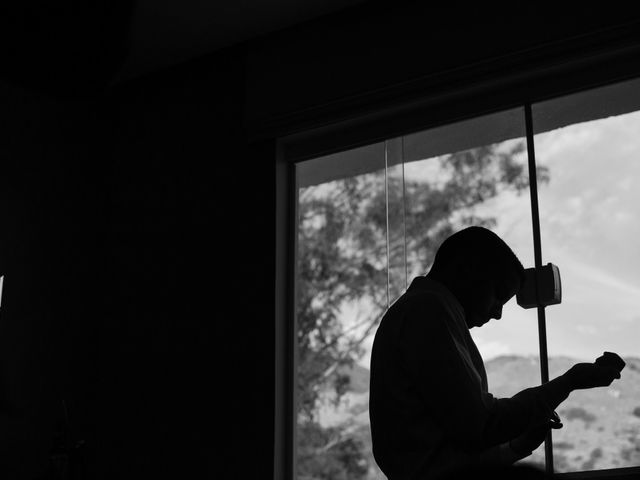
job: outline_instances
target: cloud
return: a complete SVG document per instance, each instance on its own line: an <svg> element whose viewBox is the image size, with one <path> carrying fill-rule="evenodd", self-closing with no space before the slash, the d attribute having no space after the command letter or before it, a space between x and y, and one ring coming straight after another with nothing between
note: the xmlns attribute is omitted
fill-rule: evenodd
<svg viewBox="0 0 640 480"><path fill-rule="evenodd" d="M511 354L511 348L504 343L497 341L490 341L486 342L480 341L476 341L477 347L480 352L482 357L485 361L502 355Z"/></svg>
<svg viewBox="0 0 640 480"><path fill-rule="evenodd" d="M608 292L610 297L618 293L619 297L618 301L630 301L633 305L638 306L638 300L640 297L640 287L622 280L610 272L596 266L588 264L584 262L574 261L567 255L566 265L570 265L575 273L575 279L586 285L599 286L602 293Z"/></svg>
<svg viewBox="0 0 640 480"><path fill-rule="evenodd" d="M598 329L595 327L591 325L576 325L576 330L581 333L589 335L595 335L598 333Z"/></svg>

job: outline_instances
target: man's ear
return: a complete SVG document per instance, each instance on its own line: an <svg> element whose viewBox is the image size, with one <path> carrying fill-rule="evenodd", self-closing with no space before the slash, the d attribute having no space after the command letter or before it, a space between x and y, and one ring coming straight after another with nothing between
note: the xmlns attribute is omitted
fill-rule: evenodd
<svg viewBox="0 0 640 480"><path fill-rule="evenodd" d="M479 266L477 262L471 261L460 265L461 280L461 284L460 286L469 292L476 291L482 284L486 282L486 275Z"/></svg>
<svg viewBox="0 0 640 480"><path fill-rule="evenodd" d="M464 273L466 277L474 279L479 279L487 276L489 273L487 270L487 266L479 259L475 257L473 257L462 260L459 266L461 272L465 272Z"/></svg>
<svg viewBox="0 0 640 480"><path fill-rule="evenodd" d="M457 256L450 261L447 268L449 272L453 274L457 277L468 277L471 271L472 271L472 267L467 259L461 256Z"/></svg>

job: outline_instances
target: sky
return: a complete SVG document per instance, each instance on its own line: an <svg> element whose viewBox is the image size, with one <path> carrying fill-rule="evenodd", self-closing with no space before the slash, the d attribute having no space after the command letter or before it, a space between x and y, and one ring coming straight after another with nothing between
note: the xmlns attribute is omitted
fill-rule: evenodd
<svg viewBox="0 0 640 480"><path fill-rule="evenodd" d="M640 189L634 188L640 180L640 111L629 114L574 125L535 136L536 162L549 168L550 182L539 186L540 215L543 264L552 262L560 268L563 291L563 303L546 308L548 349L550 356L563 355L592 360L605 351L613 351L624 356L640 356ZM522 310L512 299L501 320L471 331L485 359L501 354L536 354L538 350L537 340L532 342L530 324L538 322L535 312ZM512 247L527 267L533 265L529 198L504 197L485 207L500 211L497 230Z"/></svg>
<svg viewBox="0 0 640 480"><path fill-rule="evenodd" d="M576 360L593 361L605 351L615 352L624 357L640 357L640 111L573 125L534 136L537 164L548 167L550 182L538 185L543 265L550 261L559 267L562 281L562 304L546 307L548 355L570 357ZM501 355L539 355L539 344L537 310L520 308L513 297L505 306L501 320L494 320L480 328L472 328L471 333L485 362ZM475 212L481 216L497 218L496 232L509 244L526 268L534 266L531 212L529 191L520 195L507 191L477 207ZM341 317L345 327L363 322L360 332L366 328L371 305L363 300L344 306ZM432 183L439 177L438 162L424 160L407 164L404 173L414 179L421 176ZM364 344L366 354L357 363L369 368L374 331Z"/></svg>
<svg viewBox="0 0 640 480"><path fill-rule="evenodd" d="M640 220L640 189L633 187L640 183L640 111L629 114L581 123L535 136L536 162L549 168L550 182L539 184L539 200L543 265L550 262L558 266L561 272L563 299L562 304L546 307L548 354L592 361L606 351L612 351L624 356L640 356ZM504 354L539 355L539 345L536 309L521 309L513 298L504 308L502 319L470 330L485 361ZM496 231L514 250L526 268L534 266L530 198L528 192L522 195L506 192L478 208L478 212L497 217ZM359 363L368 367L368 353ZM373 339L372 335L365 345L370 348Z"/></svg>
<svg viewBox="0 0 640 480"><path fill-rule="evenodd" d="M566 356L591 361L606 351L613 351L623 356L640 356L640 217L640 155L640 112L580 123L534 136L537 163L549 169L550 182L539 184L539 195L543 264L552 262L560 268L563 293L563 303L546 308L548 352L550 356ZM504 308L502 319L470 330L485 361L503 354L537 355L539 351L536 309L521 309L513 298ZM497 218L495 230L512 248L527 268L534 265L530 202L529 192L518 194L508 191L479 206L476 213ZM438 162L424 160L406 164L405 174L414 178L421 175L432 180L437 176ZM365 305L351 305L344 308L345 325L361 320L368 309ZM367 353L358 363L368 367L369 357ZM373 334L364 345L369 350L373 339Z"/></svg>

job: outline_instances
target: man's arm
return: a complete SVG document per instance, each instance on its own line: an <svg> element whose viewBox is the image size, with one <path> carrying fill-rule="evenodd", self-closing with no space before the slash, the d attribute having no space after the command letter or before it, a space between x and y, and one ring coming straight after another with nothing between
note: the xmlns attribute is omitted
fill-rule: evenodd
<svg viewBox="0 0 640 480"><path fill-rule="evenodd" d="M507 430L503 425L513 415L508 412L516 405L521 404L514 410L528 409L529 424L526 429L546 428L550 420L554 415L554 411L569 395L573 390L586 389L610 385L615 378L620 378L620 372L614 368L599 365L592 363L578 363L570 368L566 373L542 385L526 389L510 398L496 400L487 420L483 437L486 444L493 445L514 439L505 434Z"/></svg>
<svg viewBox="0 0 640 480"><path fill-rule="evenodd" d="M423 400L452 443L469 452L477 452L504 444L537 425L548 422L557 406L564 401L573 390L609 385L614 379L620 377L619 372L592 364L577 364L564 374L542 385L526 389L510 398L497 399L489 405L485 402L477 379L473 377L464 361L446 324L449 313L437 300L421 301L412 302L413 309L406 311L399 340L406 369L415 380L416 387Z"/></svg>
<svg viewBox="0 0 640 480"><path fill-rule="evenodd" d="M489 408L482 436L482 444L489 446L501 444L521 435L525 431L541 424L547 424L552 417L555 409L561 402L565 400L574 388L570 378L565 374L543 385L526 389L509 398L495 399ZM518 426L518 429L511 428L511 424L515 421Z"/></svg>

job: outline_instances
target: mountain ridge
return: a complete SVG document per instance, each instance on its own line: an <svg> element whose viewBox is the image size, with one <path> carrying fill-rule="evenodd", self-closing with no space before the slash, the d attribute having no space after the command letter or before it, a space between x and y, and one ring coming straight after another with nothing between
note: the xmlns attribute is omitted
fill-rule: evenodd
<svg viewBox="0 0 640 480"><path fill-rule="evenodd" d="M610 386L572 392L567 400L558 407L557 411L563 421L564 427L553 432L554 458L555 472L580 471L607 468L617 468L640 465L640 358L633 356L624 357L626 366L622 373L622 378L613 382ZM349 424L359 426L358 434L366 445L370 446L368 415L368 401L369 369L356 363L349 367L342 367L338 372L349 377L349 386L338 408L326 405L321 408L320 422L329 425ZM538 355L517 355L509 354L495 357L485 362L490 392L497 398L507 398L524 389L540 385L540 366ZM554 378L581 361L569 356L549 356L549 376ZM527 462L541 465L544 461L544 452L542 447L527 458Z"/></svg>

